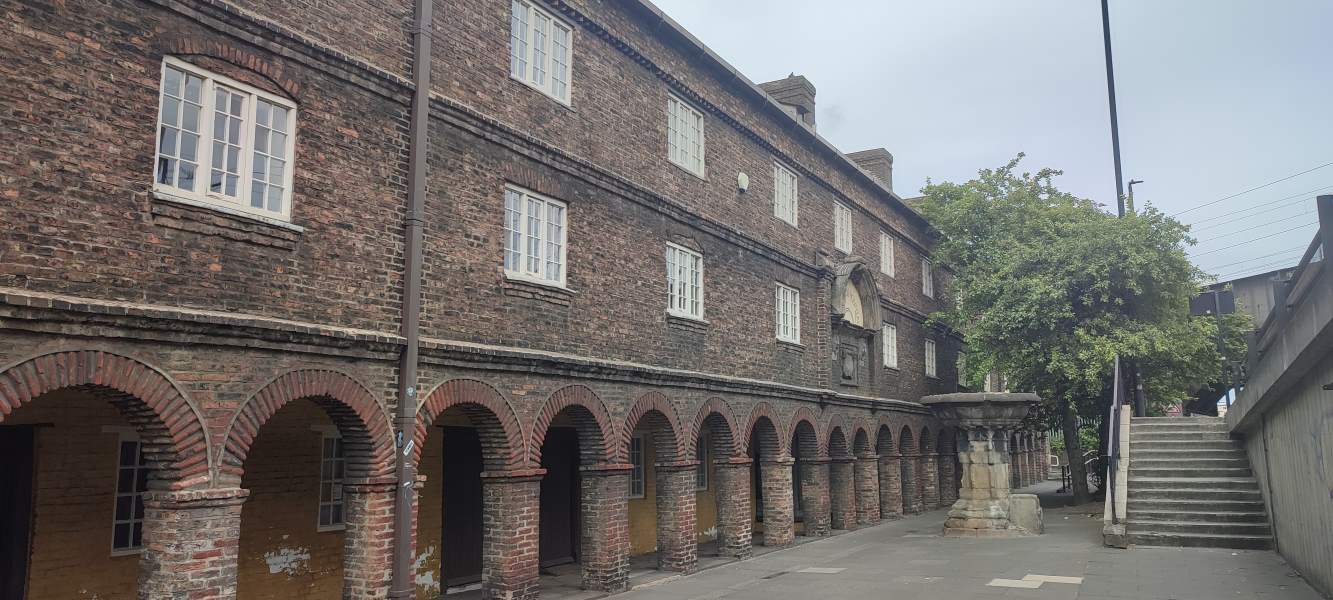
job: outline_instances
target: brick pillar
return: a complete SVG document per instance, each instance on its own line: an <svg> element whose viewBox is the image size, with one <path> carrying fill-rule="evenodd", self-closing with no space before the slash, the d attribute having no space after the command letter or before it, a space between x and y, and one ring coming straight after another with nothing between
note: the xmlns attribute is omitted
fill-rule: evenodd
<svg viewBox="0 0 1333 600"><path fill-rule="evenodd" d="M658 569L691 574L697 567L696 500L696 461L683 461L674 463L660 463L655 465L657 525Z"/></svg>
<svg viewBox="0 0 1333 600"><path fill-rule="evenodd" d="M1009 463L1010 485L1011 489L1017 489L1022 487L1019 465L1021 464L1019 457L1019 453L1016 446L1010 448L1008 454Z"/></svg>
<svg viewBox="0 0 1333 600"><path fill-rule="evenodd" d="M628 503L629 476L632 464L581 466L580 508L582 587L586 589L614 593L628 589L629 566Z"/></svg>
<svg viewBox="0 0 1333 600"><path fill-rule="evenodd" d="M879 496L881 517L885 519L902 517L903 512L900 458L896 455L881 455L878 460L879 478Z"/></svg>
<svg viewBox="0 0 1333 600"><path fill-rule="evenodd" d="M241 511L249 490L232 488L200 491L149 491L144 496L143 553L139 560L138 597L142 600L176 599L207 600L230 600L235 598Z"/></svg>
<svg viewBox="0 0 1333 600"><path fill-rule="evenodd" d="M792 465L794 461L789 456L770 461L761 462L762 495L764 518L764 538L763 542L765 546L782 546L790 544L794 539L794 519L792 477Z"/></svg>
<svg viewBox="0 0 1333 600"><path fill-rule="evenodd" d="M1034 453L1030 447L1029 448L1025 448L1023 456L1023 471L1024 487L1028 486L1033 484L1035 480L1034 475Z"/></svg>
<svg viewBox="0 0 1333 600"><path fill-rule="evenodd" d="M1050 478L1050 453L1049 440L1045 434L1042 434L1039 444L1039 453L1038 457L1039 471L1038 476L1040 481L1044 481Z"/></svg>
<svg viewBox="0 0 1333 600"><path fill-rule="evenodd" d="M805 536L827 536L830 529L830 477L829 460L825 459L802 459L800 472L801 476L802 508Z"/></svg>
<svg viewBox="0 0 1333 600"><path fill-rule="evenodd" d="M343 569L343 600L380 600L388 597L392 568L394 517L396 487L395 483L344 483L345 523ZM413 534L415 537L415 515L413 515Z"/></svg>
<svg viewBox="0 0 1333 600"><path fill-rule="evenodd" d="M718 517L719 547L722 555L740 558L749 558L752 554L752 529L750 499L750 478L751 462L747 459L733 459L727 462L714 462Z"/></svg>
<svg viewBox="0 0 1333 600"><path fill-rule="evenodd" d="M830 524L833 529L843 530L853 528L856 522L855 491L853 468L853 458L848 457L833 458L829 463L830 515Z"/></svg>
<svg viewBox="0 0 1333 600"><path fill-rule="evenodd" d="M917 514L923 511L923 507L918 480L918 457L914 454L903 454L901 458L900 469L903 504L903 510L905 514Z"/></svg>
<svg viewBox="0 0 1333 600"><path fill-rule="evenodd" d="M924 510L930 510L939 506L938 469L936 455L929 454L918 456L918 473L921 501Z"/></svg>
<svg viewBox="0 0 1333 600"><path fill-rule="evenodd" d="M518 471L487 472L482 474L483 508L482 597L487 600L522 600L537 599L539 592L539 515L540 481L546 469L533 469Z"/></svg>
<svg viewBox="0 0 1333 600"><path fill-rule="evenodd" d="M942 453L937 456L939 491L939 504L943 507L951 506L957 499L956 474L953 454L947 453Z"/></svg>
<svg viewBox="0 0 1333 600"><path fill-rule="evenodd" d="M855 463L856 517L857 525L876 524L881 520L879 489L878 457L874 454L857 458Z"/></svg>

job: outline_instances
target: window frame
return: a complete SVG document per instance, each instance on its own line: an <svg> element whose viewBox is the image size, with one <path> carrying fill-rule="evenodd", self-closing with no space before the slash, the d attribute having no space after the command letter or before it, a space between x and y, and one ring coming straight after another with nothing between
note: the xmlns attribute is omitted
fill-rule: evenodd
<svg viewBox="0 0 1333 600"><path fill-rule="evenodd" d="M796 172L780 162L774 160L774 176L773 180L774 198L774 216L780 220L794 227L799 227L799 177ZM781 181L787 178L790 182L790 198L787 199L786 214L784 214L781 193Z"/></svg>
<svg viewBox="0 0 1333 600"><path fill-rule="evenodd" d="M506 183L503 189L501 212L502 233L501 264L506 278L552 287L567 288L568 268L569 207L565 202L516 185ZM561 209L559 255L560 276L557 280L545 277L546 268L549 258L547 254L551 241L548 237L550 221L546 218L547 208L553 204ZM536 200L542 203L543 213L540 225L542 229L538 238L540 253L538 259L540 274L534 274L527 270L527 265L532 258L528 253L529 224L531 216L528 212L529 199ZM521 229L517 230L519 237L518 256L519 270L510 269L507 262L509 252L510 234L508 227L508 216L507 195L511 192L518 194L520 207L518 218Z"/></svg>
<svg viewBox="0 0 1333 600"><path fill-rule="evenodd" d="M800 289L783 284L779 282L775 284L775 338L782 342L801 345L800 308ZM784 302L791 307L790 311L783 311ZM783 325L787 325L788 335L783 336ZM784 316L790 319L790 323L784 323ZM785 292L787 297L783 297Z"/></svg>
<svg viewBox="0 0 1333 600"><path fill-rule="evenodd" d="M642 499L646 497L646 454L645 435L641 433L634 433L631 437L627 455L631 466L627 488L629 499Z"/></svg>
<svg viewBox="0 0 1333 600"><path fill-rule="evenodd" d="M882 341L881 339L882 361L884 367L892 369L899 369L898 343L897 328L895 323L883 323L881 330Z"/></svg>
<svg viewBox="0 0 1333 600"><path fill-rule="evenodd" d="M928 298L935 299L933 271L933 265L929 258L923 257L921 260L922 282L922 294Z"/></svg>
<svg viewBox="0 0 1333 600"><path fill-rule="evenodd" d="M346 503L343 485L346 480L346 453L341 434L336 429L321 432L320 441L320 457L319 490L316 514L316 530L320 532L339 531L346 530ZM324 523L322 512L326 505L330 507L337 506L341 507L340 520L336 522ZM339 451L336 456L331 457L326 454L326 444L332 440ZM331 486L330 500L324 500L322 487L327 483ZM324 476L324 469L325 463L330 463L333 475L327 481ZM336 466L340 462L343 467L343 477L336 477Z"/></svg>
<svg viewBox="0 0 1333 600"><path fill-rule="evenodd" d="M158 103L154 119L154 150L151 174L153 193L184 200L190 203L238 211L244 214L290 222L294 195L295 150L299 112L297 106L289 100L195 65L173 56L165 56L160 65L157 89ZM169 184L159 182L158 164L162 148L162 115L165 102L163 85L168 67L202 78L196 169L194 189L188 190ZM254 142L258 105L257 98L283 108L289 112L284 152L285 168L283 179L282 210L277 212L250 206L250 198L255 149ZM248 95L241 124L240 155L237 166L239 195L235 198L210 191L208 183L212 166L213 127L215 107L215 89L219 85Z"/></svg>
<svg viewBox="0 0 1333 600"><path fill-rule="evenodd" d="M880 247L880 269L881 273L891 278L896 277L896 243L893 236L887 232L881 230Z"/></svg>
<svg viewBox="0 0 1333 600"><path fill-rule="evenodd" d="M696 447L695 458L698 464L696 466L695 491L705 491L709 489L710 481L709 473L710 459L710 448L711 440L709 436L705 434L699 437Z"/></svg>
<svg viewBox="0 0 1333 600"><path fill-rule="evenodd" d="M146 519L142 516L137 518L134 516L137 506L142 504L143 493L147 491L146 474L151 470L144 457L142 439L134 430L117 428L111 432L117 433L115 471L116 475L113 489L112 502L110 553L112 557L138 555L144 551L143 538L143 525ZM145 482L142 490L134 489L127 493L122 492L120 485L121 473L128 468L133 473L132 480L135 489L139 484L140 472L144 472ZM117 547L116 542L116 527L122 524L128 525L130 529L129 538L131 545ZM131 498L129 519L118 519L117 504L123 495ZM132 465L123 464L123 451L125 443L133 443L136 451L136 456ZM140 526L140 543L133 546L133 535L135 523Z"/></svg>
<svg viewBox="0 0 1333 600"><path fill-rule="evenodd" d="M673 93L669 93L668 98L666 115L668 120L667 127L667 155L670 162L691 174L701 178L706 178L707 169L706 154L706 114L692 104ZM674 144L672 137L673 131L678 131L673 122L679 112L679 108L684 108L693 116L697 117L698 123L698 169L693 168L676 155L682 154L679 144ZM673 143L676 149L674 155L672 150ZM678 108L673 112L673 106Z"/></svg>
<svg viewBox="0 0 1333 600"><path fill-rule="evenodd" d="M702 253L678 244L667 242L664 258L666 263L667 285L667 313L672 316L699 321L703 321L705 312L705 268ZM672 256L673 251L678 255L683 254L693 259L697 264L697 298L691 298L687 293L684 298L687 309L676 309L676 287L673 281L674 273L673 264L679 266L678 262L673 263ZM697 314L688 309L690 303L695 303L698 307ZM687 282L686 287L688 293L690 286Z"/></svg>
<svg viewBox="0 0 1333 600"><path fill-rule="evenodd" d="M853 248L853 235L852 212L851 207L840 201L835 201L833 213L834 229L834 246L836 250L850 255Z"/></svg>
<svg viewBox="0 0 1333 600"><path fill-rule="evenodd" d="M549 97L566 106L572 106L572 68L574 55L576 28L562 17L528 0L511 0L510 28L509 37L510 78ZM547 31L547 50L544 57L546 80L544 85L532 81L535 48L532 37L536 26L532 17L533 12L540 13L548 19L552 25L564 28L568 33L564 73L565 77L565 97L556 94L554 90L553 66L555 61L554 55L549 49L554 47L553 31ZM526 27L524 72L521 76L515 72L514 59L515 53L513 32L514 18L513 9L515 4L523 4L528 10L528 19L525 23Z"/></svg>
<svg viewBox="0 0 1333 600"><path fill-rule="evenodd" d="M935 341L927 338L924 342L924 369L926 378L938 379L938 361L937 346Z"/></svg>

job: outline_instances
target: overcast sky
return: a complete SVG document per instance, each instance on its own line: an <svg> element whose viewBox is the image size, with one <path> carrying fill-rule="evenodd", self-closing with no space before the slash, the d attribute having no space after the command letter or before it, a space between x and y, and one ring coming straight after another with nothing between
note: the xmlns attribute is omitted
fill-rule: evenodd
<svg viewBox="0 0 1333 600"><path fill-rule="evenodd" d="M818 131L845 152L883 146L895 155L895 192L915 196L927 178L961 182L1024 151L1028 171L1047 166L1064 170L1058 186L1114 208L1115 184L1111 154L1099 2L1095 0L826 0L654 0L663 10L756 83L778 79L792 72L807 76L817 88ZM1111 17L1125 181L1141 178L1134 197L1173 214L1333 162L1333 0L1112 0ZM1195 264L1225 279L1295 264L1315 232L1314 193L1333 193L1332 165L1180 215L1180 220L1195 224Z"/></svg>

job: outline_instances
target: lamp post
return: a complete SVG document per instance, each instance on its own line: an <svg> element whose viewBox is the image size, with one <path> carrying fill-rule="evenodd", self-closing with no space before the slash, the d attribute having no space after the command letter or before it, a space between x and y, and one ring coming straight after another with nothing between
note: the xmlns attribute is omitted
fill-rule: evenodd
<svg viewBox="0 0 1333 600"><path fill-rule="evenodd" d="M1135 184L1143 183L1143 180L1139 180L1131 179L1128 183L1128 188L1127 211L1130 213L1135 213L1135 208L1133 190Z"/></svg>

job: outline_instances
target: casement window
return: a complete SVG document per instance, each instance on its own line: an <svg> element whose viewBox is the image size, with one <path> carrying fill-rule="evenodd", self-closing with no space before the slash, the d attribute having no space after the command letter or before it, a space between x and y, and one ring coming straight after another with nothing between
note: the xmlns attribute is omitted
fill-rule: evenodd
<svg viewBox="0 0 1333 600"><path fill-rule="evenodd" d="M880 269L882 273L891 277L895 276L895 245L894 238L885 232L881 232L880 241Z"/></svg>
<svg viewBox="0 0 1333 600"><path fill-rule="evenodd" d="M319 504L317 529L322 530L330 530L341 529L344 525L344 503L343 488L345 464L343 440L337 434L325 434L322 439Z"/></svg>
<svg viewBox="0 0 1333 600"><path fill-rule="evenodd" d="M925 340L925 376L933 378L937 377L936 344L933 340Z"/></svg>
<svg viewBox="0 0 1333 600"><path fill-rule="evenodd" d="M148 466L143 452L142 443L136 435L124 433L120 436L118 448L117 475L114 502L112 554L129 554L137 552L143 548L143 528L144 512L143 495L147 488Z"/></svg>
<svg viewBox="0 0 1333 600"><path fill-rule="evenodd" d="M668 156L671 161L690 172L701 177L705 174L704 149L704 131L703 114L675 96L669 96L667 109L668 123Z"/></svg>
<svg viewBox="0 0 1333 600"><path fill-rule="evenodd" d="M776 335L778 340L794 343L800 343L800 295L799 290L777 283L775 295Z"/></svg>
<svg viewBox="0 0 1333 600"><path fill-rule="evenodd" d="M922 285L922 293L927 297L934 298L934 284L932 263L924 257L921 261Z"/></svg>
<svg viewBox="0 0 1333 600"><path fill-rule="evenodd" d="M566 281L566 204L514 186L506 186L505 191L504 241L504 268L507 276L563 287Z"/></svg>
<svg viewBox="0 0 1333 600"><path fill-rule="evenodd" d="M882 327L882 346L883 366L890 368L898 368L898 345L896 325L885 323Z"/></svg>
<svg viewBox="0 0 1333 600"><path fill-rule="evenodd" d="M629 497L634 498L645 498L645 454L644 445L645 439L643 434L635 434L630 439L629 457L631 466L629 486Z"/></svg>
<svg viewBox="0 0 1333 600"><path fill-rule="evenodd" d="M290 102L228 78L211 73L169 56L163 61L160 91L160 104L154 180L154 190L167 195L271 218L289 220L293 174L290 162L293 155L296 108Z"/></svg>
<svg viewBox="0 0 1333 600"><path fill-rule="evenodd" d="M793 226L798 226L798 178L794 172L778 163L774 163L774 215Z"/></svg>
<svg viewBox="0 0 1333 600"><path fill-rule="evenodd" d="M571 76L573 30L567 23L537 5L523 0L512 0L510 50L511 76L565 104L570 104L569 91Z"/></svg>
<svg viewBox="0 0 1333 600"><path fill-rule="evenodd" d="M708 489L709 481L709 437L701 436L697 444L695 455L695 459L697 463L696 470L696 489L701 491Z"/></svg>
<svg viewBox="0 0 1333 600"><path fill-rule="evenodd" d="M835 248L845 253L851 253L852 249L852 213L851 208L840 202L835 202L833 214L834 216L834 242Z"/></svg>
<svg viewBox="0 0 1333 600"><path fill-rule="evenodd" d="M703 319L702 274L703 270L701 254L674 244L667 244L666 255L668 294L668 312L673 315L695 319Z"/></svg>

